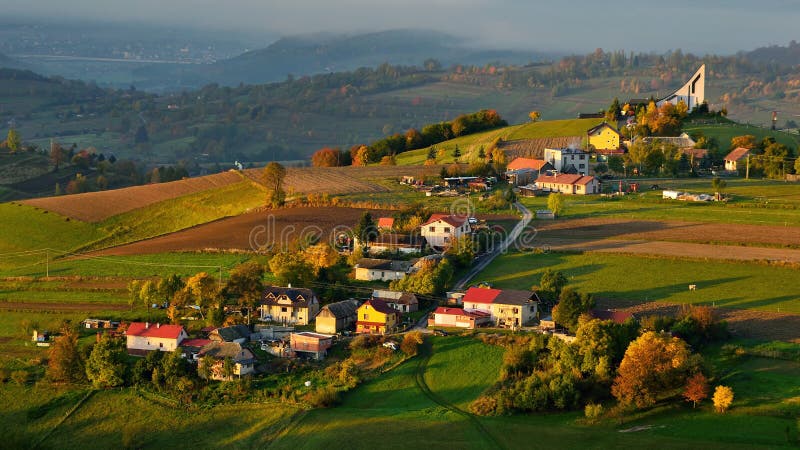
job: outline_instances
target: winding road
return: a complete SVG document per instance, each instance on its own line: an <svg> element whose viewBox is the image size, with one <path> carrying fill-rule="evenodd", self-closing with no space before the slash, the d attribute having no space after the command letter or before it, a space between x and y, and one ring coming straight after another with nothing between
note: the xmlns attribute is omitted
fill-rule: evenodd
<svg viewBox="0 0 800 450"><path fill-rule="evenodd" d="M513 204L523 215L522 219L515 226L503 242L501 242L495 250L482 256L478 261L465 276L455 283L452 290L463 290L467 283L490 264L498 255L502 254L518 239L522 232L528 225L532 219L532 213L525 206L518 202Z"/></svg>

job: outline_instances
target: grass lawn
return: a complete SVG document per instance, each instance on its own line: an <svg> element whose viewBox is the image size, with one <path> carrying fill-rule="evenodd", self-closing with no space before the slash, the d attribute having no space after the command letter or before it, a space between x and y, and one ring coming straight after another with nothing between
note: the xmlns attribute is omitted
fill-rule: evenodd
<svg viewBox="0 0 800 450"><path fill-rule="evenodd" d="M213 276L219 276L219 269L222 268L222 277L226 278L229 270L236 265L253 258L252 254L220 253L180 252L130 256L106 256L81 259L59 259L50 261L50 276L114 277L131 278L141 278L177 274L185 277L203 271L209 272ZM27 266L0 270L0 276L7 277L25 276L36 277L45 277L44 257L32 261L28 257ZM14 259L22 262L22 256Z"/></svg>
<svg viewBox="0 0 800 450"><path fill-rule="evenodd" d="M1 203L0 210L0 254L56 247L66 250L73 250L86 242L98 239L104 236L103 232L96 226L67 218L54 213L45 211L29 206L16 203ZM0 256L0 268L6 263L6 259Z"/></svg>
<svg viewBox="0 0 800 450"><path fill-rule="evenodd" d="M599 297L629 301L633 304L648 301L662 301L672 303L713 304L719 307L724 307L800 313L800 288L795 281L800 277L800 270L757 264L716 261L712 262L703 261L592 253L578 254L559 254L510 253L499 257L474 279L473 283L485 281L501 288L528 289L539 282L542 273L548 268L561 271L567 275L570 285L581 291L591 293ZM687 291L688 284L697 284L697 291Z"/></svg>
<svg viewBox="0 0 800 450"><path fill-rule="evenodd" d="M775 131L765 128L736 123L726 124L713 124L701 125L688 123L682 130L691 135L698 133L702 133L706 136L716 138L719 144L720 148L725 149L729 147L733 137L745 135L754 135L759 141L768 136L774 137L777 141L792 148L796 148L800 143L799 137L783 132Z"/></svg>

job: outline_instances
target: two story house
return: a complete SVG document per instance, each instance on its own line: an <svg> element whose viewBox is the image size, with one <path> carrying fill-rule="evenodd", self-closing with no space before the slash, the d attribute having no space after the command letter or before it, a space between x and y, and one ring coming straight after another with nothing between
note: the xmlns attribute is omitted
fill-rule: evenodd
<svg viewBox="0 0 800 450"><path fill-rule="evenodd" d="M544 160L550 163L558 173L563 173L580 174L585 175L589 173L589 155L580 149L572 148L564 148L558 149L544 148Z"/></svg>
<svg viewBox="0 0 800 450"><path fill-rule="evenodd" d="M294 288L290 285L286 287L272 286L266 288L262 296L259 308L261 319L293 325L307 325L317 314L320 308L319 301L315 293L311 289L303 288Z"/></svg>
<svg viewBox="0 0 800 450"><path fill-rule="evenodd" d="M126 346L130 354L138 355L142 355L149 351L161 351L170 352L175 350L188 335L182 325L163 325L159 323L139 322L134 322L130 324L125 332L126 340Z"/></svg>
<svg viewBox="0 0 800 450"><path fill-rule="evenodd" d="M472 287L467 290L463 298L463 308L465 312L477 311L489 314L491 323L499 327L516 328L526 325L536 318L539 300L535 292L518 290L506 290Z"/></svg>
<svg viewBox="0 0 800 450"><path fill-rule="evenodd" d="M359 307L357 313L356 332L368 334L385 334L395 330L400 320L400 313L383 301L375 299L370 299Z"/></svg>
<svg viewBox="0 0 800 450"><path fill-rule="evenodd" d="M444 214L433 214L425 223L421 225L421 233L431 247L439 249L448 247L454 238L458 238L471 233L471 228L467 216L460 216Z"/></svg>

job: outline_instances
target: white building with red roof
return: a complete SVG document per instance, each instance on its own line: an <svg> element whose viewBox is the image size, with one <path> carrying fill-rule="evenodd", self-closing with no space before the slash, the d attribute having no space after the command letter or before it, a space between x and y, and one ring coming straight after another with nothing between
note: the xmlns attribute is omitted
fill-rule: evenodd
<svg viewBox="0 0 800 450"><path fill-rule="evenodd" d="M491 322L491 314L485 311L475 310L466 310L461 308L449 307L438 307L428 320L428 325L438 327L449 327L473 329L479 326Z"/></svg>
<svg viewBox="0 0 800 450"><path fill-rule="evenodd" d="M751 155L751 150L743 147L739 147L731 151L724 159L725 166L725 170L730 171L737 171L738 169L739 162L744 159Z"/></svg>
<svg viewBox="0 0 800 450"><path fill-rule="evenodd" d="M596 194L600 193L600 186L599 182L595 177L576 174L556 174L558 175L542 176L538 177L535 184L538 188L545 191L556 192L572 195L581 195Z"/></svg>
<svg viewBox="0 0 800 450"><path fill-rule="evenodd" d="M512 328L516 328L526 325L536 318L539 300L535 292L518 290L506 290L472 287L467 290L463 298L463 306L465 311L489 313L491 321L495 326Z"/></svg>
<svg viewBox="0 0 800 450"><path fill-rule="evenodd" d="M427 241L428 245L437 248L444 248L449 246L454 238L458 238L464 235L471 233L471 228L468 222L468 217L444 214L433 214L426 222L421 225L421 234Z"/></svg>
<svg viewBox="0 0 800 450"><path fill-rule="evenodd" d="M144 322L134 322L130 324L125 332L126 338L126 345L129 353L134 354L142 354L149 351L174 351L188 336L182 325L174 325Z"/></svg>

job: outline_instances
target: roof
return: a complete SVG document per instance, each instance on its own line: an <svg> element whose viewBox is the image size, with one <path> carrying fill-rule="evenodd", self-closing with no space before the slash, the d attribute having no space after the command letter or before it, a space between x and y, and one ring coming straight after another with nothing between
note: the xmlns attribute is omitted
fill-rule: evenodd
<svg viewBox="0 0 800 450"><path fill-rule="evenodd" d="M549 164L546 160L530 158L519 157L510 162L507 166L507 170L529 169L536 170L542 170L545 166Z"/></svg>
<svg viewBox="0 0 800 450"><path fill-rule="evenodd" d="M682 133L678 136L665 137L659 136L650 136L641 138L643 142L651 142L660 141L666 143L670 143L675 145L680 148L693 147L697 143L686 133Z"/></svg>
<svg viewBox="0 0 800 450"><path fill-rule="evenodd" d="M744 158L749 155L751 149L743 148L745 147L740 147L735 149L725 156L724 161L738 161Z"/></svg>
<svg viewBox="0 0 800 450"><path fill-rule="evenodd" d="M342 301L329 304L323 307L322 310L328 310L334 317L339 318L345 318L351 316L355 316L357 312L359 305L358 301L353 299L351 299Z"/></svg>
<svg viewBox="0 0 800 450"><path fill-rule="evenodd" d="M581 119L601 118L606 117L604 113L597 112L599 113L579 113L578 118Z"/></svg>
<svg viewBox="0 0 800 450"><path fill-rule="evenodd" d="M708 154L708 150L706 149L684 148L679 150L680 152L696 159L700 159L705 158Z"/></svg>
<svg viewBox="0 0 800 450"><path fill-rule="evenodd" d="M380 219L379 217L377 224L378 228L381 228L390 229L393 227L394 221L396 219L389 217L381 217Z"/></svg>
<svg viewBox="0 0 800 450"><path fill-rule="evenodd" d="M383 233L374 240L371 244L373 246L400 246L421 247L423 244L423 238L416 234L409 235L409 234Z"/></svg>
<svg viewBox="0 0 800 450"><path fill-rule="evenodd" d="M589 176L577 174L559 174L555 175L548 175L537 177L536 184L545 183L565 184L572 185L584 185L588 184L594 180L594 176Z"/></svg>
<svg viewBox="0 0 800 450"><path fill-rule="evenodd" d="M533 301L538 301L538 298L534 292L521 290L513 290L507 289L505 290L470 287L463 298L463 302L487 304L525 305Z"/></svg>
<svg viewBox="0 0 800 450"><path fill-rule="evenodd" d="M418 304L418 298L412 293L387 290L374 290L371 297L388 303L405 304Z"/></svg>
<svg viewBox="0 0 800 450"><path fill-rule="evenodd" d="M249 360L253 360L254 356L250 350L242 347L239 343L231 342L212 342L204 347L199 351L199 356L210 356L216 359L220 359L231 358L238 362ZM246 358L235 359L243 350L245 353Z"/></svg>
<svg viewBox="0 0 800 450"><path fill-rule="evenodd" d="M180 347L194 347L201 348L213 342L208 339L186 339L181 342Z"/></svg>
<svg viewBox="0 0 800 450"><path fill-rule="evenodd" d="M611 320L619 324L623 323L627 320L634 317L633 313L627 312L618 311L610 310L606 310L592 309L590 312L592 317L601 320Z"/></svg>
<svg viewBox="0 0 800 450"><path fill-rule="evenodd" d="M178 339L184 329L182 325L162 325L158 323L151 324L144 322L132 322L128 327L125 333L128 336L135 336L168 339Z"/></svg>
<svg viewBox="0 0 800 450"><path fill-rule="evenodd" d="M395 314L398 312L394 308L390 307L385 301L377 299L370 299L365 302L362 306L369 305L374 309L379 312L386 314Z"/></svg>
<svg viewBox="0 0 800 450"><path fill-rule="evenodd" d="M357 268L384 270L407 272L409 268L413 265L412 262L403 260L376 259L372 258L363 258L358 260L357 264L354 266Z"/></svg>
<svg viewBox="0 0 800 450"><path fill-rule="evenodd" d="M294 307L307 307L309 300L316 298L316 294L311 289L273 286L269 286L264 291L261 302L262 304L271 305L278 305L278 298L285 295L287 297L292 301Z"/></svg>
<svg viewBox="0 0 800 450"><path fill-rule="evenodd" d="M587 130L587 134L591 134L595 132L600 130L602 128L606 127L610 129L619 136L621 134L612 126L606 122L604 122L600 124Z"/></svg>
<svg viewBox="0 0 800 450"><path fill-rule="evenodd" d="M444 214L439 213L437 214L432 214L426 222L421 225L425 226L438 221L442 221L454 227L458 227L464 224L467 220L467 216L460 216Z"/></svg>
<svg viewBox="0 0 800 450"><path fill-rule="evenodd" d="M449 315L464 316L478 318L488 317L491 315L488 313L483 311L473 310L465 310L461 308L445 307L438 307L434 312L434 314L439 315Z"/></svg>
<svg viewBox="0 0 800 450"><path fill-rule="evenodd" d="M223 340L228 342L233 341L239 339L249 339L251 332L249 328L245 325L235 325L227 327L221 327L211 332L218 334Z"/></svg>
<svg viewBox="0 0 800 450"><path fill-rule="evenodd" d="M328 339L332 339L332 336L323 334L306 331L302 332L294 333L292 333L292 336L300 336L321 340Z"/></svg>

